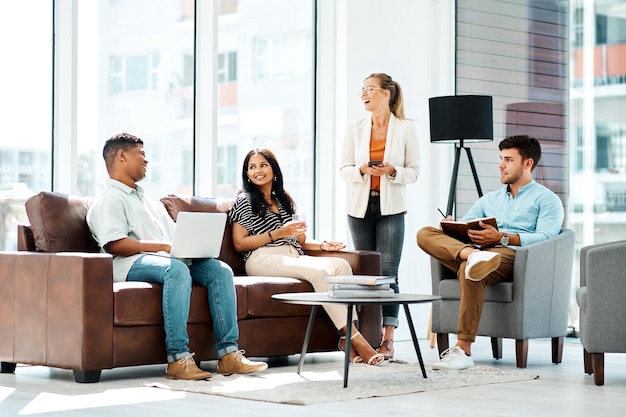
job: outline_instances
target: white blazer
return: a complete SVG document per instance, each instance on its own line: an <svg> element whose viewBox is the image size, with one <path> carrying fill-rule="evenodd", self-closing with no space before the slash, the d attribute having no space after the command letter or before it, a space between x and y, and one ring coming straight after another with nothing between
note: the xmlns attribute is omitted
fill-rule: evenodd
<svg viewBox="0 0 626 417"><path fill-rule="evenodd" d="M407 211L407 189L406 185L417 181L420 171L420 165L419 142L415 124L412 120L398 119L392 114L389 121L383 161L393 165L396 170L396 177L388 175L381 177L380 186L380 203L381 215L391 215ZM342 156L339 170L341 176L350 186L347 205L347 212L351 217L364 218L369 201L371 184L371 174L360 174L360 166L370 161L370 141L372 121L370 116L366 118L349 122L347 126L344 140Z"/></svg>

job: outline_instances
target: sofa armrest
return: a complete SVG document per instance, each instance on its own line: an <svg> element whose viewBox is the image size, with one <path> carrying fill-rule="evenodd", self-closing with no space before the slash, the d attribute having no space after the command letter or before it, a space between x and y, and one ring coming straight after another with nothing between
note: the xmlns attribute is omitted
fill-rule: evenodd
<svg viewBox="0 0 626 417"><path fill-rule="evenodd" d="M32 228L28 225L17 224L17 251L34 251L36 250L34 238Z"/></svg>
<svg viewBox="0 0 626 417"><path fill-rule="evenodd" d="M626 308L624 301L626 297L626 284L623 273L626 268L626 240L587 246L581 250L581 264L584 258L586 285L580 288L586 288L586 296L584 302L580 306L583 312L587 313L594 326L602 327L605 333L611 334L610 328L623 333L621 320L614 319L625 316Z"/></svg>
<svg viewBox="0 0 626 417"><path fill-rule="evenodd" d="M620 240L618 241L613 241L589 245L585 246L580 249L579 259L580 259L579 266L580 264L580 276L579 287L585 287L587 284L587 263L589 259L588 253L589 251L600 252L604 251L603 247L615 245L619 245L623 246L626 244L626 240ZM616 260L619 262L622 260ZM611 250L607 248L609 251Z"/></svg>
<svg viewBox="0 0 626 417"><path fill-rule="evenodd" d="M359 250L329 251L315 250L304 251L308 256L321 256L340 257L346 259L350 264L354 275L381 275L382 270L381 259L381 254L375 251Z"/></svg>
<svg viewBox="0 0 626 417"><path fill-rule="evenodd" d="M439 285L440 281L447 279L456 279L456 273L440 263L436 258L430 257L431 271L431 275L432 291L433 295L440 295L440 287Z"/></svg>
<svg viewBox="0 0 626 417"><path fill-rule="evenodd" d="M17 251L0 253L0 358L3 362L37 364L84 371L112 368L113 284L111 255L78 252L40 253Z"/></svg>
<svg viewBox="0 0 626 417"><path fill-rule="evenodd" d="M549 239L526 246L518 249L515 260L513 276L513 302L516 307L512 313L520 318L519 325L522 326L520 332L530 337L534 334L566 334L571 291L571 285L574 257L575 234L572 230L563 228L559 234ZM549 320L545 320L545 314L541 314L547 307L550 311Z"/></svg>
<svg viewBox="0 0 626 417"><path fill-rule="evenodd" d="M532 299L540 300L550 293L569 299L573 266L575 238L574 232L569 229L563 229L560 233L552 238L519 248L516 254L514 269L514 297L523 297L527 300ZM541 308L541 304L536 307Z"/></svg>

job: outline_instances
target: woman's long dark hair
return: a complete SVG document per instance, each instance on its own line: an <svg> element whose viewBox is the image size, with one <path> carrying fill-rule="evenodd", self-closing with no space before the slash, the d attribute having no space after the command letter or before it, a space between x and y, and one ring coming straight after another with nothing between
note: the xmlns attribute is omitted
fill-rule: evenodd
<svg viewBox="0 0 626 417"><path fill-rule="evenodd" d="M254 149L249 151L244 160L242 168L242 188L250 197L253 212L264 217L266 212L266 209L270 207L259 188L249 180L247 172L250 158L254 155L259 154L266 158L272 168L274 176L272 184L272 195L283 207L290 215L296 212L295 203L290 196L284 189L283 184L283 175L279 165L275 156L269 149Z"/></svg>

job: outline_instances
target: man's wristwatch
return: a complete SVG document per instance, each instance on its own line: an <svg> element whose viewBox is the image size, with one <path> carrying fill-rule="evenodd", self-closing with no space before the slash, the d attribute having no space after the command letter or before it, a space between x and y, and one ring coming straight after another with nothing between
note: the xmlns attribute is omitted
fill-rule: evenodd
<svg viewBox="0 0 626 417"><path fill-rule="evenodd" d="M503 246L507 246L509 243L509 238L507 234L505 233L503 233L503 235L501 239L500 240L500 244Z"/></svg>

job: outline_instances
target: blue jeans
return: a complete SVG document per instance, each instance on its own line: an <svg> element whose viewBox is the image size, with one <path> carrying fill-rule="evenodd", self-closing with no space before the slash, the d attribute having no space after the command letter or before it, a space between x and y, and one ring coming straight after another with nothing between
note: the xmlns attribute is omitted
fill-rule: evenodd
<svg viewBox="0 0 626 417"><path fill-rule="evenodd" d="M398 270L403 247L405 226L404 213L384 216L380 214L380 198L376 196L371 196L364 219L348 216L348 223L351 233L354 246L356 250L371 250L380 252L382 256L382 275L395 277L396 282L391 285L395 293L399 293L398 278ZM398 317L399 305L386 305L382 307L383 326L392 326L397 327L399 323Z"/></svg>
<svg viewBox="0 0 626 417"><path fill-rule="evenodd" d="M213 323L213 327L217 341L216 347L218 358L228 353L238 350L237 340L239 336L236 314L236 298L233 279L233 273L228 265L216 259L194 259L189 266L177 259L154 255L144 255L135 261L128 274L127 281L139 281L159 284L163 285L162 301L167 359L168 363L182 358L189 355L187 325L190 306L191 287L192 282L207 287L208 293L208 303Z"/></svg>

